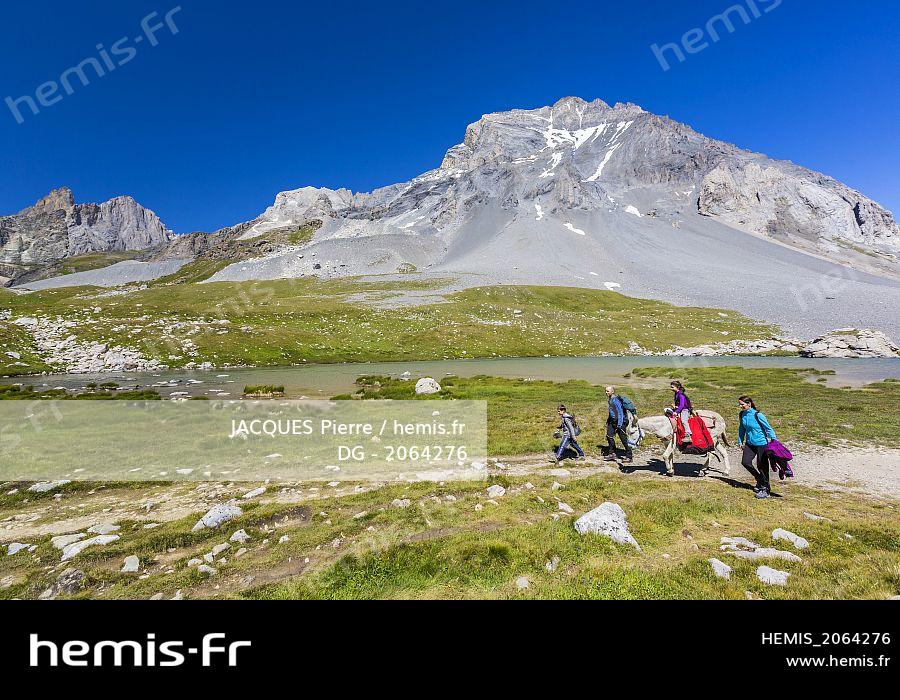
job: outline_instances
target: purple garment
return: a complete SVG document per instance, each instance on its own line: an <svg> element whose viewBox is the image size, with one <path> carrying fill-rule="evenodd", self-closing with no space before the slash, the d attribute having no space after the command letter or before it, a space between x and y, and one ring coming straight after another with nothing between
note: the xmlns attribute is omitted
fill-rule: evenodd
<svg viewBox="0 0 900 700"><path fill-rule="evenodd" d="M787 447L777 440L771 440L767 446L767 452L771 452L776 458L791 461L793 458L793 454L789 451Z"/></svg>
<svg viewBox="0 0 900 700"><path fill-rule="evenodd" d="M674 401L675 407L675 411L680 414L681 412L686 410L691 411L692 409L691 404L685 393L679 391L675 393Z"/></svg>
<svg viewBox="0 0 900 700"><path fill-rule="evenodd" d="M793 457L792 453L779 440L773 440L768 443L765 452L769 457L773 472L777 472L781 480L795 477L789 462Z"/></svg>

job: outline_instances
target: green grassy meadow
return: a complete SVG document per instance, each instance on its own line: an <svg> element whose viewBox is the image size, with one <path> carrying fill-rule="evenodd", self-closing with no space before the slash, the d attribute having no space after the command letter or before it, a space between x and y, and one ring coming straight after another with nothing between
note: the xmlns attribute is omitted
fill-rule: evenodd
<svg viewBox="0 0 900 700"><path fill-rule="evenodd" d="M728 599L887 598L900 592L900 527L895 504L793 487L788 496L759 504L748 490L713 480L668 480L600 473L585 479L566 479L562 489L551 489L555 477L536 475L526 478L493 477L489 483L505 485L508 494L487 504L486 482L400 484L355 494L347 484L340 495L329 497L326 484L303 484L305 498L298 503L240 503L245 514L217 530L190 531L202 511L145 530L143 525L154 516L118 518L120 541L90 548L65 564L47 536L37 538L35 551L0 557L0 598L38 597L65 568L75 566L84 573L85 587L74 598L149 598L155 595L255 599L439 598L557 598L564 599L655 598ZM132 484L70 484L54 494L0 496L0 517L43 510L107 521L104 508L115 502L151 503L163 494L185 498L195 486ZM717 550L722 536L744 536L766 546L788 547L771 539L773 527L784 527L808 539L811 547L801 553L802 563L765 562L792 574L788 587L766 587L755 578L756 563L739 561ZM578 536L569 516L560 513L557 498L580 514L608 500L620 504L628 515L631 531L643 549L641 553L598 536ZM232 544L211 579L189 564L240 529L252 537L245 545ZM715 577L706 559L716 556L735 568L730 582ZM121 573L122 561L131 554L141 558L141 575ZM250 486L240 485L219 491L223 499ZM520 591L515 581L526 576L530 587ZM803 513L810 512L828 519L813 523ZM392 506L397 498L410 500L409 508ZM552 573L545 566L556 558L559 564ZM240 545L248 551L236 557Z"/></svg>
<svg viewBox="0 0 900 700"><path fill-rule="evenodd" d="M567 288L518 286L477 288L446 294L446 302L413 306L390 303L404 294L433 291L441 286L439 282L342 280L322 281L308 279L242 283L188 284L212 273L221 263L202 259L144 289L133 288L128 294L109 298L95 288L67 288L20 295L0 289L0 309L9 309L14 317L39 315L69 319L79 324L70 331L82 342L106 342L136 348L146 356L177 367L192 361L226 365L273 366L314 363L502 357L579 356L629 353L633 342L650 352L714 342L769 337L778 330L729 311L675 306L655 301L629 298L614 292Z"/></svg>

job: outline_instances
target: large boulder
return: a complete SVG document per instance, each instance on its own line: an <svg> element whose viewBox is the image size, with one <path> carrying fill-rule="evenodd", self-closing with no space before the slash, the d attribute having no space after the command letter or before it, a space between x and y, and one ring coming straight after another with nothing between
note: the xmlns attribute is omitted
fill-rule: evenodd
<svg viewBox="0 0 900 700"><path fill-rule="evenodd" d="M417 381L415 388L415 393L418 395L430 395L439 393L442 389L439 383L434 378L422 378Z"/></svg>
<svg viewBox="0 0 900 700"><path fill-rule="evenodd" d="M582 535L591 533L607 537L618 543L633 546L636 550L642 551L639 545L628 529L627 517L624 511L619 505L607 502L582 516L575 523L575 530Z"/></svg>

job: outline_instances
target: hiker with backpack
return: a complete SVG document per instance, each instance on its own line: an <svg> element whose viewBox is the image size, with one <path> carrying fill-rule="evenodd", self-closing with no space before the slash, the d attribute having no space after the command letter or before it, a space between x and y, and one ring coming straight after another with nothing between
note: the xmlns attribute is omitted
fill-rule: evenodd
<svg viewBox="0 0 900 700"><path fill-rule="evenodd" d="M570 414L565 405L559 405L558 409L558 413L561 419L561 423L557 429L555 436L561 439L560 444L555 454L555 458L550 461L559 466L559 464L565 453L570 448L576 451L579 461L585 459L585 453L578 443L577 438L581 433L581 429L578 425L574 415Z"/></svg>
<svg viewBox="0 0 900 700"><path fill-rule="evenodd" d="M679 417L684 428L684 435L683 444L690 445L692 442L692 430L690 424L690 419L693 414L693 409L691 401L686 395L684 387L680 381L675 380L670 383L670 387L674 394L673 401L671 408L667 408L665 412L668 415L674 414Z"/></svg>
<svg viewBox="0 0 900 700"><path fill-rule="evenodd" d="M604 461L616 461L616 452L615 437L618 436L626 452L624 463L633 463L633 450L627 434L627 429L636 413L636 408L631 400L627 397L617 395L613 386L607 386L605 392L608 398L608 416L606 424L606 434L608 445L608 454L604 457Z"/></svg>
<svg viewBox="0 0 900 700"><path fill-rule="evenodd" d="M742 464L755 479L756 483L754 490L757 499L768 499L771 495L768 452L770 443L777 440L776 434L765 415L758 410L752 398L748 396L742 396L739 400L740 413L739 438L740 445L743 449ZM757 466L752 465L755 457Z"/></svg>

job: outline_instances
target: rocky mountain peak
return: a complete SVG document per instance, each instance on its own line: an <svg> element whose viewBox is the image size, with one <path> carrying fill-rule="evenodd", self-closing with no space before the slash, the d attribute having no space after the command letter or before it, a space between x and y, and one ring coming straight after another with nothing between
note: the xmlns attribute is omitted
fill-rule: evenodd
<svg viewBox="0 0 900 700"><path fill-rule="evenodd" d="M141 206L130 196L119 196L100 204L86 203L77 205L71 190L65 186L54 190L33 205L12 216L0 217L0 284L8 284L37 267L50 264L61 259L86 253L149 249L169 242L174 236L155 213Z"/></svg>
<svg viewBox="0 0 900 700"><path fill-rule="evenodd" d="M20 214L26 213L30 210L37 212L49 213L61 210L71 210L75 205L74 195L69 188L64 186L53 190L48 194L39 200L31 207L25 209Z"/></svg>

